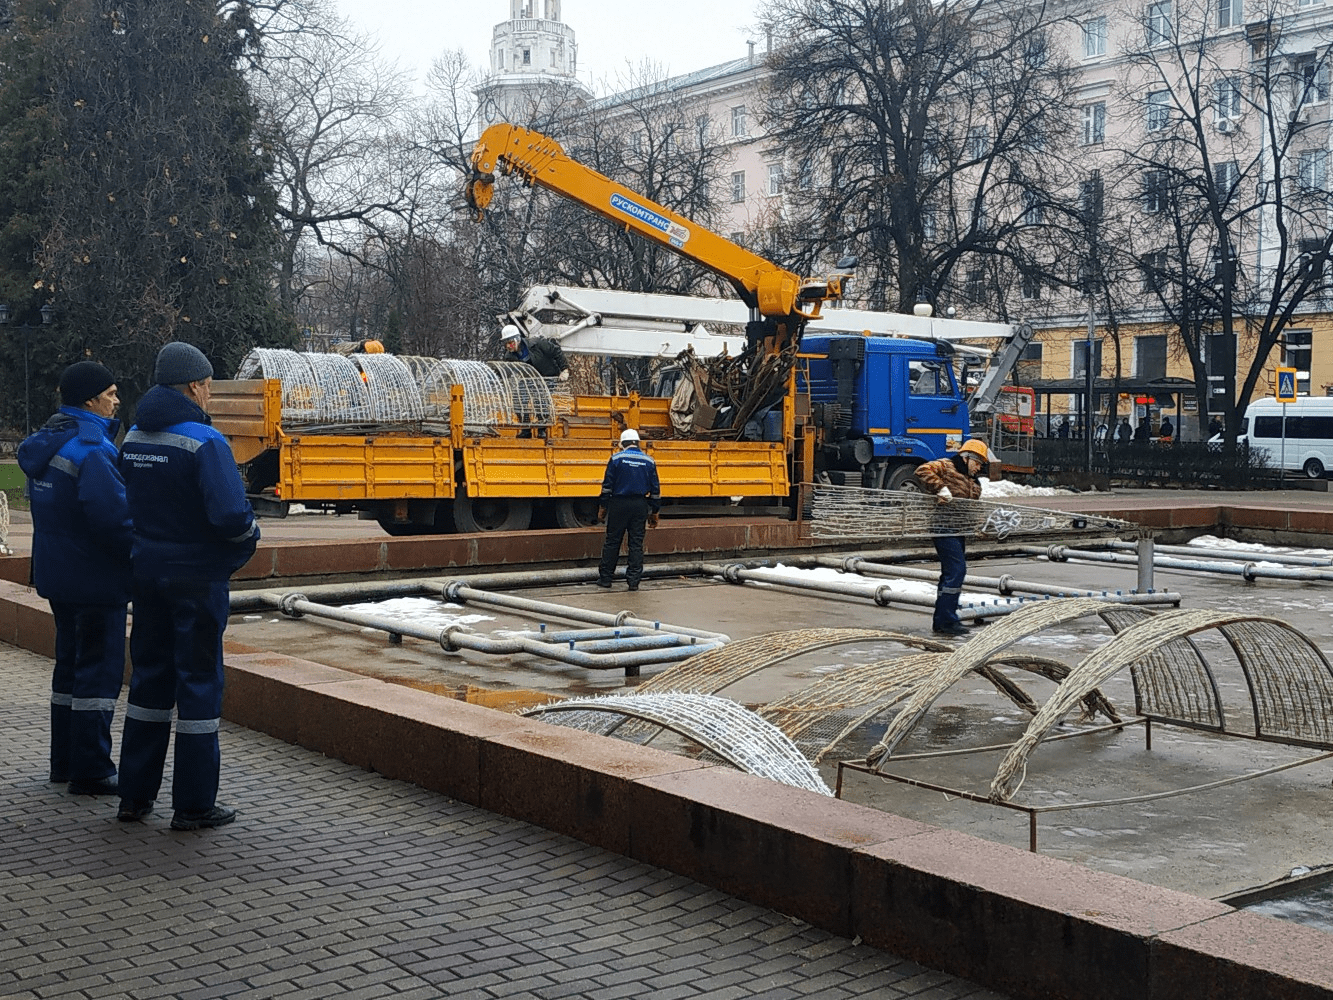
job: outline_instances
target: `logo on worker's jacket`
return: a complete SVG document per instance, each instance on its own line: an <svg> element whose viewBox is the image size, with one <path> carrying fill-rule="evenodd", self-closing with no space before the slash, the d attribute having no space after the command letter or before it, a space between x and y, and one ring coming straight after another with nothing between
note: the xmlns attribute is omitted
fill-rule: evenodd
<svg viewBox="0 0 1333 1000"><path fill-rule="evenodd" d="M610 203L612 208L653 228L667 235L671 244L679 249L690 239L690 231L685 227L617 193L611 196Z"/></svg>

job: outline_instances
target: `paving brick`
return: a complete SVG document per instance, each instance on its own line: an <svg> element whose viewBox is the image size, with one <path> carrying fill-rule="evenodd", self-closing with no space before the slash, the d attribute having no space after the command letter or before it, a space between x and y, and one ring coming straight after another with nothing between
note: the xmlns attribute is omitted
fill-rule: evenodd
<svg viewBox="0 0 1333 1000"><path fill-rule="evenodd" d="M227 722L222 726L222 800L240 808L238 822L224 829L184 835L168 833L169 801L143 824L117 824L111 803L84 801L44 782L50 663L37 656L0 644L0 922L0 996L166 997L205 1000L223 996L419 1000L508 997L677 1000L685 997L896 996L889 984L936 974L643 863L316 754ZM949 996L1005 1000L963 980L921 978L922 989L955 989ZM115 947L90 961L87 949L106 942Z"/></svg>

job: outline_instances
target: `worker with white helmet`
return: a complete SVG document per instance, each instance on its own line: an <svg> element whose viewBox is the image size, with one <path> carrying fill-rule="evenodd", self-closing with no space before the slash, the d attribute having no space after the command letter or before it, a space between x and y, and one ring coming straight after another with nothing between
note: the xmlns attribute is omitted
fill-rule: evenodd
<svg viewBox="0 0 1333 1000"><path fill-rule="evenodd" d="M559 378L562 382L569 379L568 363L561 346L556 340L537 337L529 341L517 325L510 323L502 328L499 339L506 353L505 360L524 362L536 369L545 378Z"/></svg>
<svg viewBox="0 0 1333 1000"><path fill-rule="evenodd" d="M955 497L966 499L980 499L982 490L979 476L988 468L990 453L984 441L974 438L965 442L955 455L923 464L916 470L916 478L924 490L935 495L939 503L948 503ZM958 617L957 611L967 567L964 537L960 535L943 535L933 538L941 566L933 618L933 632L948 636L964 636L968 631Z"/></svg>
<svg viewBox="0 0 1333 1000"><path fill-rule="evenodd" d="M657 526L661 500L659 479L653 459L641 450L639 433L631 428L623 431L619 440L619 451L611 456L606 468L599 501L599 521L605 516L606 532L597 586L610 589L616 571L622 540L627 532L629 540L626 577L629 591L638 591L643 569L645 528Z"/></svg>

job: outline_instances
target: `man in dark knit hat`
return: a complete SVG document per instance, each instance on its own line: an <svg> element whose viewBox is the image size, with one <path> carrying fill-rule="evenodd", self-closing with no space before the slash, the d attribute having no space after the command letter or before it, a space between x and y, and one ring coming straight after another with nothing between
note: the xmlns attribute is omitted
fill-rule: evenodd
<svg viewBox="0 0 1333 1000"><path fill-rule="evenodd" d="M124 673L124 644L129 591L131 528L124 483L116 464L118 390L112 372L97 362L81 361L65 369L59 383L62 405L56 414L18 447L18 463L27 478L34 527L31 572L38 594L49 601L55 622L56 642L51 701L50 781L69 783L69 792L85 795L109 795L118 792L116 767L111 756L111 724Z"/></svg>
<svg viewBox="0 0 1333 1000"><path fill-rule="evenodd" d="M134 616L131 637L132 676L121 748L120 821L140 821L150 814L160 787L176 709L172 830L193 830L232 823L236 809L216 803L220 772L219 729L223 688L222 640L228 617L229 577L253 555L260 534L230 447L206 414L214 370L205 355L192 345L177 341L163 346L156 359L153 387L143 397L121 448L120 463L135 524L132 555Z"/></svg>

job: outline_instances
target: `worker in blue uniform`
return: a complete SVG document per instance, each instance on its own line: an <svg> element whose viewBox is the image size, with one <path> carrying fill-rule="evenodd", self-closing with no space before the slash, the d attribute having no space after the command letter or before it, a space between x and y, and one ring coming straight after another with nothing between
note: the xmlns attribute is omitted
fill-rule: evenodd
<svg viewBox="0 0 1333 1000"><path fill-rule="evenodd" d="M137 821L151 813L162 779L175 708L176 719L171 827L180 831L221 826L234 821L236 809L216 803L220 771L219 729L223 689L222 641L229 609L229 577L253 555L260 533L230 448L205 411L210 397L213 368L203 353L191 345L176 341L163 347L156 359L153 387L143 397L121 448L120 465L134 522L132 595L134 611L131 639L132 674L121 750L119 819Z"/></svg>
<svg viewBox="0 0 1333 1000"><path fill-rule="evenodd" d="M627 532L629 540L626 576L629 591L638 591L643 570L645 527L656 527L661 503L659 478L653 459L639 449L640 439L636 429L625 429L619 439L620 449L608 461L599 498L599 520L605 517L606 531L597 584L601 588L610 588L616 571L622 540Z"/></svg>
<svg viewBox="0 0 1333 1000"><path fill-rule="evenodd" d="M116 465L118 389L111 371L94 361L81 361L64 369L59 384L62 405L45 425L21 443L16 457L27 479L33 526L31 572L38 594L49 601L57 631L51 700L50 781L69 783L69 792L86 795L108 795L117 793L117 770L111 754L111 724L124 673L126 606L129 598L131 526L124 484Z"/></svg>

